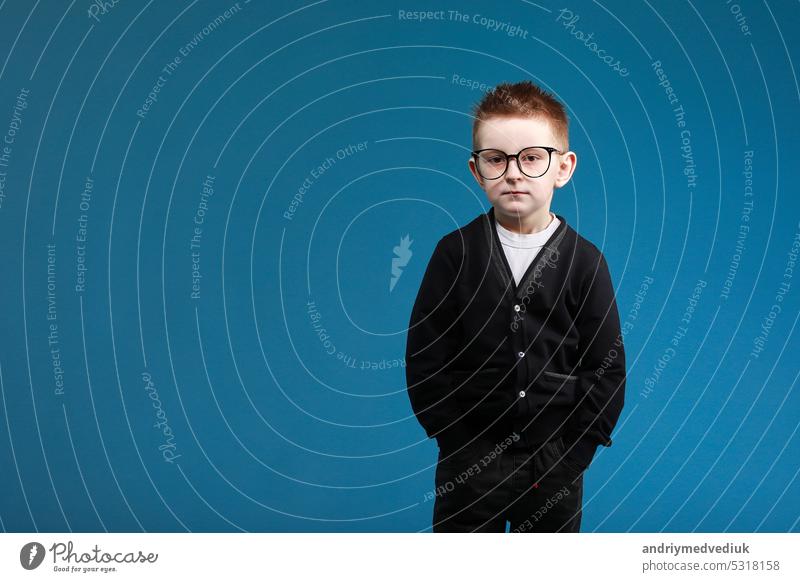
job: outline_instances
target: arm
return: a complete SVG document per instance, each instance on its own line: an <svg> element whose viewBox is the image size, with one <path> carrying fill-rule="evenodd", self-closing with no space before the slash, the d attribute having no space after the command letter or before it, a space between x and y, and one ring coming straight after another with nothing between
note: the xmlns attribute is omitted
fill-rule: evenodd
<svg viewBox="0 0 800 582"><path fill-rule="evenodd" d="M448 254L442 238L433 252L422 280L410 317L406 349L406 377L409 397L414 413L429 437L438 439L443 431L458 419L459 411L456 403L450 393L450 375L448 371L450 363L458 351L461 342L457 322L457 305L452 293L460 266L458 261Z"/></svg>
<svg viewBox="0 0 800 582"><path fill-rule="evenodd" d="M613 285L605 257L600 253L596 269L588 272L576 322L579 335L579 352L580 362L578 404L567 428L565 438L569 457L582 469L587 468L592 461L598 445L611 446L610 436L623 408L626 378L625 355Z"/></svg>

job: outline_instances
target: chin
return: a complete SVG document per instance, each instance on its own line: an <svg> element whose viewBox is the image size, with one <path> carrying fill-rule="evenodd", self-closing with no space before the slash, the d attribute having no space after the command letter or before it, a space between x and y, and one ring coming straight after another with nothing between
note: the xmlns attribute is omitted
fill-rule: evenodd
<svg viewBox="0 0 800 582"><path fill-rule="evenodd" d="M508 201L499 200L496 208L500 210L515 214L518 213L526 213L531 211L534 209L532 204L528 200L520 201L506 200Z"/></svg>

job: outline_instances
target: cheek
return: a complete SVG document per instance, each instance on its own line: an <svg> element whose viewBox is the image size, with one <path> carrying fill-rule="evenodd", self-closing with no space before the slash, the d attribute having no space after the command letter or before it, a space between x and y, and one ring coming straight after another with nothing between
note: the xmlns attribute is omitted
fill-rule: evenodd
<svg viewBox="0 0 800 582"><path fill-rule="evenodd" d="M487 194L491 199L495 199L500 197L500 192L501 194L502 189L498 187L498 185L492 182L484 182L485 186L484 188Z"/></svg>

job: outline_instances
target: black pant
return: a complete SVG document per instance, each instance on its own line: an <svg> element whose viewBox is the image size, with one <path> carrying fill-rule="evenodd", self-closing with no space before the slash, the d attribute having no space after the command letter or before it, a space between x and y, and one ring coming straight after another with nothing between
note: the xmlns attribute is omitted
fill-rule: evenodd
<svg viewBox="0 0 800 582"><path fill-rule="evenodd" d="M510 521L510 531L514 533L543 532L579 532L582 513L583 474L564 461L564 441L559 437L530 449L519 448L517 443L508 446L485 440L476 440L456 452L440 451L435 476L436 494L433 512L433 532L506 532L506 521Z"/></svg>

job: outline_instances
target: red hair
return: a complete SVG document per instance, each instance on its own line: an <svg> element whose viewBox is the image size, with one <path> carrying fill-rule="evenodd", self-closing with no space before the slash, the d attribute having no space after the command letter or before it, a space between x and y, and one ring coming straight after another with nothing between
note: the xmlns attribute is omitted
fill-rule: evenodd
<svg viewBox="0 0 800 582"><path fill-rule="evenodd" d="M530 81L526 80L518 83L501 83L486 93L473 109L473 130L472 135L473 149L478 149L477 138L478 129L481 122L492 116L519 117L535 117L548 121L559 149L566 152L569 148L568 127L569 122L564 107L553 95L542 89Z"/></svg>

